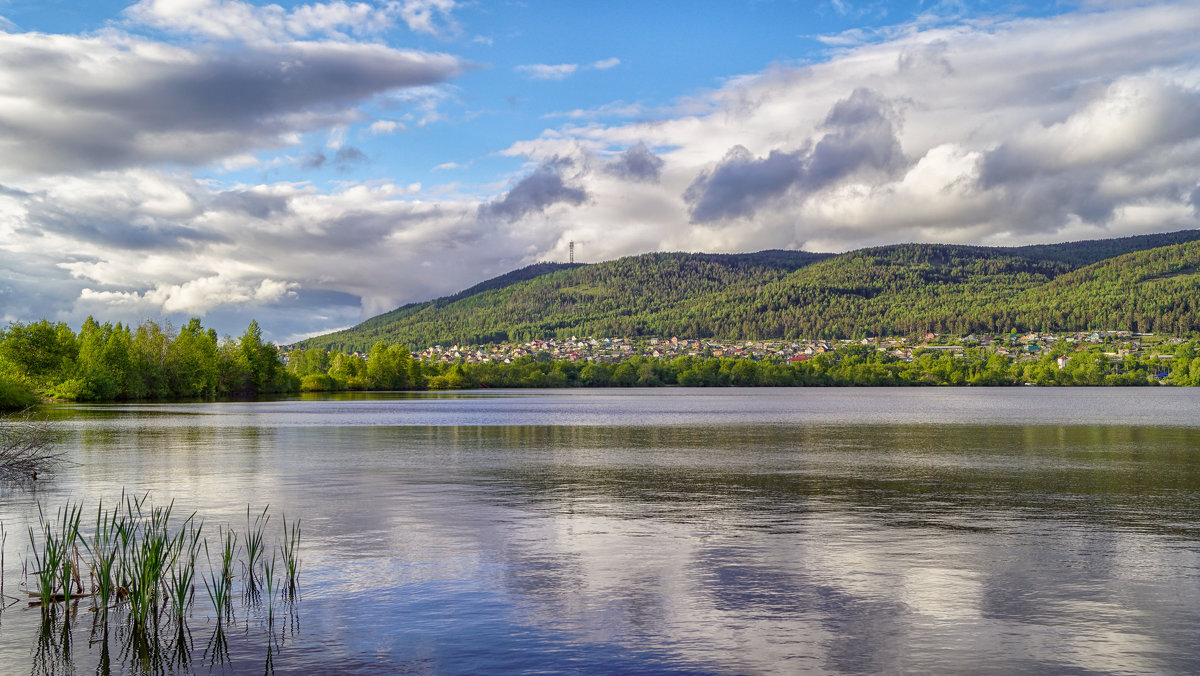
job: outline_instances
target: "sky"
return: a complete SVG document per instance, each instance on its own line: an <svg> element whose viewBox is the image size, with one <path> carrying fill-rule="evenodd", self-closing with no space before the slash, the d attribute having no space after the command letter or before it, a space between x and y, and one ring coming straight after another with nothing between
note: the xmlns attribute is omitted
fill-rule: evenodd
<svg viewBox="0 0 1200 676"><path fill-rule="evenodd" d="M567 261L570 241L581 263L657 251L741 252L780 248L835 252L904 241L1020 245L1200 228L1200 3L1109 1L1018 2L835 0L546 1L408 0L255 3L243 0L0 0L0 321L171 321L197 317L221 334L238 335L256 318L268 339L284 343L349 326L408 302L432 299L538 261Z"/></svg>

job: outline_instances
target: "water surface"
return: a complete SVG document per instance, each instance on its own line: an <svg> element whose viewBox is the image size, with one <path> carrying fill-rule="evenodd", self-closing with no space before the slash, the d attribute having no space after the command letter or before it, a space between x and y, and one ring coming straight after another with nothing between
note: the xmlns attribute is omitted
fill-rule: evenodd
<svg viewBox="0 0 1200 676"><path fill-rule="evenodd" d="M124 490L142 492L213 522L244 523L247 504L303 519L302 597L269 626L262 611L241 611L225 659L204 654L213 624L201 597L192 616L192 660L157 663L167 671L313 673L876 673L880 672L1185 673L1200 671L1200 415L1200 393L1182 389L846 389L515 391L315 397L272 402L56 406L51 412L76 465L32 490L0 494L0 516L7 532L5 574L12 594L38 501L51 510L69 499L114 500ZM0 672L22 673L38 655L40 612L15 606L0 613ZM76 620L67 650L40 657L30 672L95 672L100 659L86 621ZM142 667L113 658L113 673L135 673Z"/></svg>

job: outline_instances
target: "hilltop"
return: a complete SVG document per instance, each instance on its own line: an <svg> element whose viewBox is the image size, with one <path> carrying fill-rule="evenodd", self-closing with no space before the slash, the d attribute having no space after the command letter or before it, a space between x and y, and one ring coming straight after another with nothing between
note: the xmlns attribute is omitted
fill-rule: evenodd
<svg viewBox="0 0 1200 676"><path fill-rule="evenodd" d="M489 280L452 296L406 305L347 330L305 340L300 346L364 352L378 341L420 348L435 344L480 344L571 336L681 335L736 339L819 338L1010 331L1078 331L1100 329L1167 332L1182 336L1200 331L1200 315L1195 300L1200 294L1200 229L1162 234L1022 247L991 247L933 244L902 244L862 249L837 255L775 250L744 254L653 253L594 264L538 264Z"/></svg>

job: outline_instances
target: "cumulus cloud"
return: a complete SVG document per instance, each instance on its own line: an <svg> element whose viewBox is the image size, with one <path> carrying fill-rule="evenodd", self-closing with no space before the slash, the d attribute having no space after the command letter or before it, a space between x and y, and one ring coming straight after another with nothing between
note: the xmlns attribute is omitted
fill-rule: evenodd
<svg viewBox="0 0 1200 676"><path fill-rule="evenodd" d="M479 206L480 218L515 220L531 213L539 213L556 204L580 205L588 199L587 192L580 188L568 186L562 176L562 171L570 166L570 161L556 160L545 163L532 173L520 180L502 198Z"/></svg>
<svg viewBox="0 0 1200 676"><path fill-rule="evenodd" d="M376 135L390 134L405 128L403 124L394 120L377 120L370 125L368 129L368 133Z"/></svg>
<svg viewBox="0 0 1200 676"><path fill-rule="evenodd" d="M79 305L132 310L156 314L161 313L203 315L217 307L229 306L260 305L276 302L288 295L295 295L296 284L269 279L260 280L256 284L218 276L198 278L177 285L159 285L145 292L99 291L87 288L81 290L78 300Z"/></svg>
<svg viewBox="0 0 1200 676"><path fill-rule="evenodd" d="M191 177L158 172L109 172L67 181L48 179L35 190L7 189L0 193L0 256L7 273L0 285L0 302L12 318L29 319L29 313L77 321L90 314L116 321L136 321L147 316L166 316L181 320L193 314L242 325L256 316L264 326L276 321L274 338L355 322L406 302L440 295L531 262L538 252L552 247L558 234L551 228L513 228L513 219L577 197L572 189L542 180L556 168L548 168L520 182L493 209L496 218L479 218L479 203L420 203L408 199L416 186L350 183L340 190L325 194L306 184L281 183L220 189Z"/></svg>
<svg viewBox="0 0 1200 676"><path fill-rule="evenodd" d="M608 172L627 180L640 181L658 182L665 161L653 152L644 142L639 142L622 153L605 167Z"/></svg>
<svg viewBox="0 0 1200 676"><path fill-rule="evenodd" d="M771 199L780 196L804 179L806 170L803 152L790 152L771 151L767 157L758 160L745 148L739 145L731 149L712 171L702 173L683 195L690 208L692 219L699 222L750 215Z"/></svg>
<svg viewBox="0 0 1200 676"><path fill-rule="evenodd" d="M887 174L900 167L904 162L893 121L898 116L887 101L871 90L860 88L832 107L821 127L831 130L813 144L791 151L772 150L765 158L757 159L741 145L733 147L713 170L702 173L685 191L684 200L689 204L692 219L697 222L750 216L773 200L793 191L802 196L863 170L874 170Z"/></svg>
<svg viewBox="0 0 1200 676"><path fill-rule="evenodd" d="M0 110L0 150L5 158L0 175L119 168L157 162L201 164L244 153L247 148L271 148L290 144L292 135L351 122L359 116L356 107L372 97L398 89L442 82L461 73L465 64L449 55L404 51L368 44L297 43L234 51L194 51L128 37L78 37L35 34L0 34L0 96L7 102Z"/></svg>
<svg viewBox="0 0 1200 676"><path fill-rule="evenodd" d="M591 68L599 70L605 70L613 68L621 64L621 59L614 57L592 62Z"/></svg>
<svg viewBox="0 0 1200 676"><path fill-rule="evenodd" d="M434 35L456 34L460 29L452 16L452 12L457 6L456 0L406 0L399 5L400 14L410 30Z"/></svg>

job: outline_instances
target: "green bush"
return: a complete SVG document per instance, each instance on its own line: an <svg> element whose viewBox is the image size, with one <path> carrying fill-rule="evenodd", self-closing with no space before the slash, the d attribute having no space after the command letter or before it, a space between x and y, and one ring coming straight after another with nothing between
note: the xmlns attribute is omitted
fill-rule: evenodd
<svg viewBox="0 0 1200 676"><path fill-rule="evenodd" d="M0 410L14 410L26 408L38 403L38 397L27 387L21 383L4 377L0 377Z"/></svg>
<svg viewBox="0 0 1200 676"><path fill-rule="evenodd" d="M301 380L300 390L304 392L314 392L333 391L339 389L337 382L330 375L318 373L303 376Z"/></svg>

